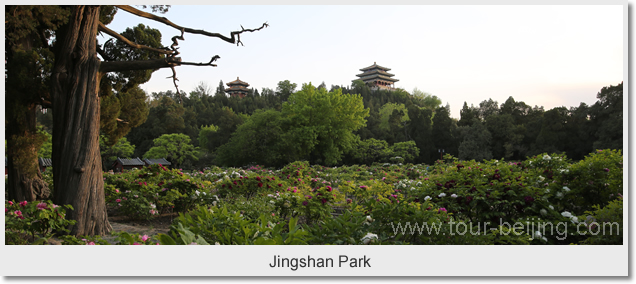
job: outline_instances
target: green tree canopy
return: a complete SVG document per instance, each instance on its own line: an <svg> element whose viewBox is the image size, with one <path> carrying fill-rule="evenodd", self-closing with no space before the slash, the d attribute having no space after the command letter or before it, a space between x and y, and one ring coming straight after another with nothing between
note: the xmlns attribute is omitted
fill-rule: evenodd
<svg viewBox="0 0 636 284"><path fill-rule="evenodd" d="M176 167L180 166L187 159L198 160L197 155L196 148L190 144L191 140L187 135L179 133L173 134L165 134L154 140L153 147L142 156L145 158L165 158L171 162Z"/></svg>
<svg viewBox="0 0 636 284"><path fill-rule="evenodd" d="M471 126L462 126L461 129L463 140L460 144L458 150L459 154L458 155L459 159L464 160L475 160L479 161L484 160L489 160L493 158L490 148L490 143L492 138L491 134L483 123L474 117Z"/></svg>
<svg viewBox="0 0 636 284"><path fill-rule="evenodd" d="M199 147L208 151L208 152L212 152L211 145L209 145L211 140L212 135L215 135L219 128L220 127L218 127L214 125L211 125L207 126L201 126L198 137Z"/></svg>
<svg viewBox="0 0 636 284"><path fill-rule="evenodd" d="M244 123L237 128L229 142L218 148L217 153L217 162L224 165L235 166L239 166L251 164L256 164L270 166L280 166L293 161L295 157L291 156L288 150L292 142L285 139L285 122L281 112L274 110L269 110L265 111L257 111Z"/></svg>
<svg viewBox="0 0 636 284"><path fill-rule="evenodd" d="M118 157L123 158L132 158L135 148L135 146L129 143L125 137L118 140L114 145L110 146L108 139L105 135L100 135L100 152L102 159L103 169L105 172L108 168Z"/></svg>
<svg viewBox="0 0 636 284"><path fill-rule="evenodd" d="M441 99L429 93L424 92L418 89L419 88L414 88L411 94L418 101L418 105L420 105L425 108L432 110L434 110L439 107L442 103Z"/></svg>
<svg viewBox="0 0 636 284"><path fill-rule="evenodd" d="M292 83L288 80L283 80L285 81L280 81L277 86L276 92L279 97L284 101L288 99L295 91L297 87L297 83Z"/></svg>
<svg viewBox="0 0 636 284"><path fill-rule="evenodd" d="M365 118L369 116L369 110L364 108L362 97L357 94L342 94L341 88L329 93L325 88L317 89L311 84L304 84L301 90L291 95L288 101L283 104L282 113L289 121L289 129L286 135L286 139L291 139L295 142L292 150L300 157L309 157L312 162L331 165L340 161L342 154L350 149L356 140L356 135L352 132L364 126L366 122Z"/></svg>
<svg viewBox="0 0 636 284"><path fill-rule="evenodd" d="M412 163L419 155L420 151L417 147L415 141L407 141L405 142L401 142L393 144L390 148L390 155L395 158L395 157L399 157L399 160L408 163Z"/></svg>
<svg viewBox="0 0 636 284"><path fill-rule="evenodd" d="M372 138L364 140L358 141L356 147L350 152L357 163L369 165L375 162L386 159L390 154L389 146L387 142L383 140L379 140Z"/></svg>
<svg viewBox="0 0 636 284"><path fill-rule="evenodd" d="M386 130L390 130L390 126L389 122L391 115L393 115L395 110L399 114L401 114L399 120L400 125L406 124L410 119L408 115L408 111L404 104L392 103L387 103L381 107L379 111L380 117L380 128Z"/></svg>
<svg viewBox="0 0 636 284"><path fill-rule="evenodd" d="M598 100L592 107L591 113L596 125L596 134L597 139L592 146L596 149L623 149L623 82L615 86L603 87L597 95Z"/></svg>
<svg viewBox="0 0 636 284"><path fill-rule="evenodd" d="M454 131L457 126L455 121L450 117L450 106L448 105L445 107L441 107L437 109L433 118L432 117L433 122L432 129L433 142L435 146L435 152L439 149L443 149L446 153L457 156L458 142L453 135Z"/></svg>

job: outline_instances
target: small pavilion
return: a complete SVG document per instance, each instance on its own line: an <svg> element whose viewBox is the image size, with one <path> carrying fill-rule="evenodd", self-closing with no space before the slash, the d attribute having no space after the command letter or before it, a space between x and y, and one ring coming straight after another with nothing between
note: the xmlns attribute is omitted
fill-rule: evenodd
<svg viewBox="0 0 636 284"><path fill-rule="evenodd" d="M232 97L239 96L237 97L243 98L247 95L248 91L248 88L249 84L243 81L239 80L239 76L238 78L234 81L226 83L226 85L230 88L226 88L225 91L227 93Z"/></svg>
<svg viewBox="0 0 636 284"><path fill-rule="evenodd" d="M386 72L392 69L384 67L377 65L375 61L374 64L368 67L360 69L363 73L355 75L360 78L355 80L361 80L375 89L375 88L389 90L394 90L395 88L394 83L400 80L391 78L396 75Z"/></svg>

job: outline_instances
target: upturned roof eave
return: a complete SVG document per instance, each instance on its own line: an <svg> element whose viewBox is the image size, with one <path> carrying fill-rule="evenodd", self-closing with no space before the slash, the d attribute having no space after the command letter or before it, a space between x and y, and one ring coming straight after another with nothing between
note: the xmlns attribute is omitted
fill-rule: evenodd
<svg viewBox="0 0 636 284"><path fill-rule="evenodd" d="M388 71L392 69L386 67L380 66L376 64L373 65L371 65L371 66L360 69L359 70L364 72L365 71L377 68L378 69L382 69L380 70Z"/></svg>

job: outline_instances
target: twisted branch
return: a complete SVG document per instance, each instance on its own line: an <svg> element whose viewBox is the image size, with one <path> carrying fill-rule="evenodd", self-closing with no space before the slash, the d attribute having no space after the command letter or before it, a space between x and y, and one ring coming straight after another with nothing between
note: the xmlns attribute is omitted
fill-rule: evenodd
<svg viewBox="0 0 636 284"><path fill-rule="evenodd" d="M159 49L135 43L129 40L123 36L116 32L106 27L103 23L99 22L98 30L104 32L109 35L125 43L134 48L142 49L143 50L147 50L163 54L169 55L173 53L173 51L165 49Z"/></svg>
<svg viewBox="0 0 636 284"><path fill-rule="evenodd" d="M181 62L180 58L175 57L180 54L177 47L179 43L178 40L184 40L184 33L198 34L213 37L219 38L226 42L244 46L239 36L245 32L256 32L270 25L266 22L260 27L253 29L245 29L241 24L241 30L231 32L229 37L223 35L218 33L212 33L202 30L198 30L180 26L173 23L166 18L157 16L153 14L142 11L127 5L114 5L118 8L135 15L163 23L180 31L182 35L172 37L173 44L168 48L162 49L158 49L134 43L122 36L106 27L101 23L99 23L99 29L133 47L161 53L169 56L163 61L159 61L155 62L160 68L167 67L171 68L173 75L166 78L172 78L177 93L182 101L181 94L178 88L175 66L181 65L210 66L216 67L218 65L212 63L221 57L216 55L207 63L203 63ZM105 71L112 71L123 66L105 65L103 63L100 70Z"/></svg>
<svg viewBox="0 0 636 284"><path fill-rule="evenodd" d="M266 22L260 27L255 29L246 29L241 26L242 30L240 31L235 31L231 32L230 37L228 37L218 33L213 33L202 30L198 30L179 26L173 23L166 18L157 16L150 13L144 12L128 5L115 5L116 7L135 15L157 21L187 33L198 34L207 36L212 37L216 37L221 39L229 43L235 44L234 43L243 45L240 39L240 34L244 32L251 32L258 31L270 25Z"/></svg>

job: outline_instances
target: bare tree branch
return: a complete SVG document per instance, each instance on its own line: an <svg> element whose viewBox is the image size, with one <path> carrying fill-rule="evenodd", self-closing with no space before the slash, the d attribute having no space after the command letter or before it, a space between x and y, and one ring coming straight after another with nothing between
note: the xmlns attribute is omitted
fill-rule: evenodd
<svg viewBox="0 0 636 284"><path fill-rule="evenodd" d="M180 58L164 58L160 59L143 60L129 61L113 61L101 62L99 71L103 73L110 72L134 70L153 70L163 68L167 68L173 66L177 66L181 64Z"/></svg>
<svg viewBox="0 0 636 284"><path fill-rule="evenodd" d="M127 5L114 5L118 8L135 15L157 21L172 27L180 31L181 35L172 37L173 44L170 47L162 50L141 45L131 42L124 37L106 27L101 23L99 23L99 29L133 47L149 50L168 55L166 59L161 61L157 60L137 61L128 62L132 64L112 64L116 62L103 62L100 68L100 72L107 72L125 70L156 69L170 67L174 75L166 78L172 78L177 92L182 102L181 94L178 88L175 66L183 65L206 66L211 66L216 67L217 65L212 63L220 58L217 54L207 63L203 63L181 62L181 58L175 57L181 53L178 50L178 40L184 40L184 34L185 32L219 38L229 43L234 43L243 45L239 35L245 32L255 32L269 26L266 21L261 27L254 29L245 29L241 24L241 30L231 32L229 37L223 35L218 33L212 33L202 30L197 30L180 26L173 23L166 18L142 11Z"/></svg>
<svg viewBox="0 0 636 284"><path fill-rule="evenodd" d="M147 46L138 44L131 41L126 38L120 34L108 28L102 23L100 21L98 28L99 31L102 31L111 36L114 37L123 42L134 48L142 49L143 50L147 50L163 54L165 54L169 55L173 53L173 51L165 49L160 49L154 48Z"/></svg>
<svg viewBox="0 0 636 284"><path fill-rule="evenodd" d="M174 66L172 66L170 67L173 73L173 75L166 78L171 78L173 79L173 83L176 89L176 91L179 96L179 103L181 103L183 101L181 95L180 90L179 92L178 85L177 86L176 81L178 81L178 78L176 76L176 69L175 71Z"/></svg>
<svg viewBox="0 0 636 284"><path fill-rule="evenodd" d="M241 31L235 31L231 32L231 36L229 37L223 35L218 33L211 33L203 30L199 30L188 28L182 27L173 23L166 18L157 16L150 13L144 12L127 5L116 5L116 7L133 14L142 17L157 21L163 23L176 29L181 30L188 33L205 35L206 36L219 38L229 43L243 44L240 39L240 34L244 32L252 32L257 31L269 26L269 24L265 23L260 27L255 29L246 29L241 26Z"/></svg>
<svg viewBox="0 0 636 284"><path fill-rule="evenodd" d="M184 65L199 66L208 66L217 67L217 65L216 64L212 64L212 62L217 61L215 60L220 59L220 56L216 55L215 56L211 58L211 60L207 63L201 63L185 62L181 62L180 65Z"/></svg>
<svg viewBox="0 0 636 284"><path fill-rule="evenodd" d="M211 63L213 62L220 58L220 56L216 55L207 63L202 63L184 62L180 62L180 65L184 65L205 66L211 66L216 67L217 65ZM176 76L176 71L174 67L174 66L169 67L172 69L173 75L166 78L172 78L175 87L178 95L179 95L180 101L181 103L183 100L177 84L176 81L178 81L178 79Z"/></svg>
<svg viewBox="0 0 636 284"><path fill-rule="evenodd" d="M169 56L174 57L180 54L180 53L176 47L177 45L178 47L178 39L183 40L185 40L183 36L185 31L181 30L181 35L179 36L173 36L171 40L173 41L173 43L170 47L173 53Z"/></svg>
<svg viewBox="0 0 636 284"><path fill-rule="evenodd" d="M110 72L124 71L133 70L152 70L164 68L168 68L176 66L184 65L197 66L209 66L216 67L217 65L212 63L221 57L216 54L209 62L205 63L186 62L182 62L180 57L173 58L171 57L159 59L144 60L130 61L111 61L101 62L99 71L103 73Z"/></svg>

